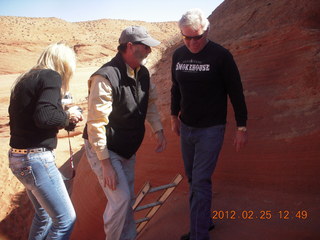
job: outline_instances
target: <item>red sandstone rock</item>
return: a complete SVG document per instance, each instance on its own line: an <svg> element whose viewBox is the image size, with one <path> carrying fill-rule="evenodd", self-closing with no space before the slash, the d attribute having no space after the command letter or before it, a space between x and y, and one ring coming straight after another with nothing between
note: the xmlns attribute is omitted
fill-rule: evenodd
<svg viewBox="0 0 320 240"><path fill-rule="evenodd" d="M209 18L211 23L210 38L228 48L233 54L241 72L249 113L248 129L250 138L248 146L238 154L231 145L235 127L231 106L229 107L228 124L224 145L214 178L214 208L218 210L234 210L238 213L251 209L257 218L251 221L223 219L217 220L217 227L211 235L216 239L261 239L263 233L267 239L301 239L305 238L316 239L320 237L317 227L317 213L319 209L320 157L319 142L320 96L319 74L320 60L320 2L315 0L311 1L296 0L292 1L250 1L225 0ZM154 78L159 90L159 103L168 141L168 148L164 154L153 153L151 141L147 137L138 153L136 172L136 190L147 180L157 184L164 183L177 173L183 173L178 138L171 133L169 122L170 86L170 73L171 55L176 46L168 49L154 71ZM187 184L185 179L166 205L150 223L139 239L178 239L180 235L188 230ZM93 177L88 173L92 186L88 193L80 186L82 181L78 179L79 193L74 192L73 198L76 205L82 209L77 209L79 220L76 226L73 240L91 231L99 239L103 239L101 223L88 226L90 222L99 220L96 215L101 215L105 201ZM272 211L272 218L266 222L260 219L261 212L268 209ZM294 215L300 210L307 210L310 217L304 220L299 219ZM279 211L289 210L290 220L281 219ZM87 171L87 163L82 162L81 171ZM89 218L85 225L82 219L84 215Z"/></svg>

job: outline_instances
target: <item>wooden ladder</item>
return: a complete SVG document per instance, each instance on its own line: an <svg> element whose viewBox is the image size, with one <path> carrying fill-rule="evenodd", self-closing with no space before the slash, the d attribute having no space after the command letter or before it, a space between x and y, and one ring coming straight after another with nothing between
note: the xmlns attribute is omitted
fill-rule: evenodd
<svg viewBox="0 0 320 240"><path fill-rule="evenodd" d="M145 184L142 188L138 194L135 202L133 206L134 213L145 209L151 208L150 209L144 218L139 219L134 222L137 224L137 233L138 235L141 231L159 209L161 206L167 199L181 181L183 177L179 174L172 180L172 182L171 183L164 185L152 188L149 182L145 183ZM162 192L157 201L141 206L139 206L139 205L148 193L152 193L155 192L160 191L162 190L166 190Z"/></svg>

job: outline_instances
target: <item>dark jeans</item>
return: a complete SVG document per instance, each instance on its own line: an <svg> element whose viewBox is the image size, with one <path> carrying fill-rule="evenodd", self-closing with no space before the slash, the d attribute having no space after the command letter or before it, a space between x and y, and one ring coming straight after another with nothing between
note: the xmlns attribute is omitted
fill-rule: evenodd
<svg viewBox="0 0 320 240"><path fill-rule="evenodd" d="M187 126L181 122L181 149L186 173L190 187L190 239L195 240L209 240L209 235L208 231L211 221L212 184L211 178L216 165L217 159L223 143L225 129L225 125L221 125L205 128L195 128Z"/></svg>

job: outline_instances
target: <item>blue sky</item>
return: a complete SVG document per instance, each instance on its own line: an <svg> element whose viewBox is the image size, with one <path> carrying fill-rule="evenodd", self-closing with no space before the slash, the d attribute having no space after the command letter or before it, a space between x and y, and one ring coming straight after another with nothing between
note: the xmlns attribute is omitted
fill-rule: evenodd
<svg viewBox="0 0 320 240"><path fill-rule="evenodd" d="M57 17L71 22L84 21L107 18L112 19L138 20L151 22L172 21L178 21L183 13L192 8L198 8L202 9L205 15L209 16L215 8L223 2L223 0L137 0L133 1L125 0L0 0L0 15L5 16L43 17Z"/></svg>

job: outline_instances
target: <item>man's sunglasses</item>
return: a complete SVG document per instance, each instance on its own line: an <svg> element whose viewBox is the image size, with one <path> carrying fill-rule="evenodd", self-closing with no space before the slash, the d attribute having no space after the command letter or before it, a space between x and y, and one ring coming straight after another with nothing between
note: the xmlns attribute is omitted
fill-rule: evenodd
<svg viewBox="0 0 320 240"><path fill-rule="evenodd" d="M203 34L195 36L188 36L184 35L181 31L182 37L183 39L189 41L193 40L192 39L196 41L202 39L206 33L207 32L206 30Z"/></svg>

